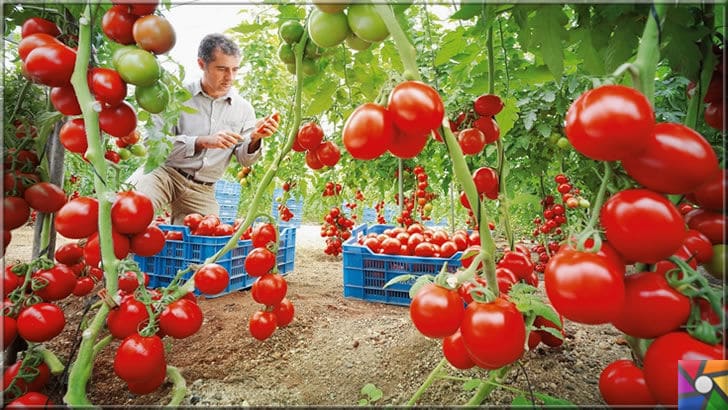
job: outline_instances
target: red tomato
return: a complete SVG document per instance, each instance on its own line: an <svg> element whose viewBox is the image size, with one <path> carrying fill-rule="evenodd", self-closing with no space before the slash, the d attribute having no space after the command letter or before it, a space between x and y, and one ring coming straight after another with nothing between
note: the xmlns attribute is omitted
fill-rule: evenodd
<svg viewBox="0 0 728 410"><path fill-rule="evenodd" d="M148 379L150 374L157 374L160 368L166 368L166 363L164 351L164 345L160 337L154 335L147 337L134 333L123 340L117 349L114 359L114 373L127 382L135 382Z"/></svg>
<svg viewBox="0 0 728 410"><path fill-rule="evenodd" d="M125 98L127 94L127 85L115 69L96 67L88 71L88 78L89 88L97 100L112 107L118 106ZM111 134L117 137L118 135Z"/></svg>
<svg viewBox="0 0 728 410"><path fill-rule="evenodd" d="M276 317L277 327L283 327L288 325L293 319L295 310L293 304L285 297L279 304L274 307L273 312Z"/></svg>
<svg viewBox="0 0 728 410"><path fill-rule="evenodd" d="M139 286L139 283L137 273L133 271L125 271L118 276L118 281L119 289L127 294L133 294ZM149 277L146 273L142 272L142 276L144 277L144 286L148 285L149 281Z"/></svg>
<svg viewBox="0 0 728 410"><path fill-rule="evenodd" d="M23 395L7 404L6 409L16 409L39 408L51 408L55 407L54 403L44 394L37 392L30 392Z"/></svg>
<svg viewBox="0 0 728 410"><path fill-rule="evenodd" d="M625 266L609 258L588 252L581 252L563 249L552 256L545 268L544 281L547 295L551 303L558 313L573 321L586 324L599 324L612 322L621 313L625 298L624 281Z"/></svg>
<svg viewBox="0 0 728 410"><path fill-rule="evenodd" d="M442 124L444 116L444 105L438 92L430 86L422 82L416 81L406 81L395 86L389 97L387 108L391 114L393 122L400 131L408 135L422 136L426 138L433 129L439 128Z"/></svg>
<svg viewBox="0 0 728 410"><path fill-rule="evenodd" d="M708 211L703 209L696 209L685 215L685 221L690 229L693 229L698 231L707 237L711 242L714 245L726 243L726 220L727 218L725 214L721 213Z"/></svg>
<svg viewBox="0 0 728 410"><path fill-rule="evenodd" d="M95 232L88 237L87 242L83 249L85 263L89 266L98 267L102 259L98 232ZM124 258L128 255L130 247L130 242L128 236L119 233L112 229L112 238L115 257L120 260Z"/></svg>
<svg viewBox="0 0 728 410"><path fill-rule="evenodd" d="M82 113L76 94L72 86L65 86L63 87L53 87L50 92L50 100L55 109L64 115L70 116L79 115Z"/></svg>
<svg viewBox="0 0 728 410"><path fill-rule="evenodd" d="M223 266L213 263L205 265L196 272L194 276L195 286L201 293L209 295L217 294L225 290L229 284L229 274ZM246 259L246 269L247 267L247 257Z"/></svg>
<svg viewBox="0 0 728 410"><path fill-rule="evenodd" d="M57 87L68 86L73 72L76 58L76 52L72 49L63 44L58 44L51 43L34 48L27 56L24 65L28 73L34 81L52 87Z"/></svg>
<svg viewBox="0 0 728 410"><path fill-rule="evenodd" d="M485 134L477 128L468 128L461 131L457 136L458 142L464 155L475 155L481 152L486 144Z"/></svg>
<svg viewBox="0 0 728 410"><path fill-rule="evenodd" d="M440 257L445 258L449 258L453 256L458 251L457 246L454 242L450 241L446 241L440 245Z"/></svg>
<svg viewBox="0 0 728 410"><path fill-rule="evenodd" d="M185 216L183 220L183 226L187 226L191 229L189 230L193 230L197 229L198 225L202 221L203 217L201 214L197 213L193 213Z"/></svg>
<svg viewBox="0 0 728 410"><path fill-rule="evenodd" d="M37 271L32 274L33 284L33 293L46 301L54 301L64 299L72 293L76 283L76 276L70 268L62 264L58 264L49 269L42 269Z"/></svg>
<svg viewBox="0 0 728 410"><path fill-rule="evenodd" d="M621 160L639 154L647 145L652 134L655 122L655 117L650 103L646 97L635 89L620 85L605 85L585 92L571 105L566 115L565 133L569 141L578 152L592 159L606 161Z"/></svg>
<svg viewBox="0 0 728 410"><path fill-rule="evenodd" d="M525 323L522 315L513 304L502 298L499 298L489 303L481 303L476 301L468 305L463 315L460 329L466 349L477 366L486 369L496 369L512 363L523 355L526 338Z"/></svg>
<svg viewBox="0 0 728 410"><path fill-rule="evenodd" d="M63 43L54 37L45 33L36 33L23 38L18 45L18 53L20 58L24 63L28 55L28 54L36 48L42 46L52 44L62 45Z"/></svg>
<svg viewBox="0 0 728 410"><path fill-rule="evenodd" d="M722 101L706 104L704 112L704 117L705 123L709 126L713 128L721 131L725 131L724 115L725 113L724 105ZM721 89L718 93L722 92Z"/></svg>
<svg viewBox="0 0 728 410"><path fill-rule="evenodd" d="M257 279L253 284L251 290L251 294L254 300L259 303L268 306L276 306L284 299L287 291L287 282L280 274L271 274L267 273L257 278Z"/></svg>
<svg viewBox="0 0 728 410"><path fill-rule="evenodd" d="M117 308L111 310L108 315L106 320L106 324L112 336L118 339L124 339L129 336L138 332L145 325L149 318L149 315L145 305L132 296L123 298L120 304Z"/></svg>
<svg viewBox="0 0 728 410"><path fill-rule="evenodd" d="M17 326L18 334L24 339L29 342L40 343L51 340L62 332L66 322L63 311L56 305L51 303L42 302L27 307L21 310L17 318Z"/></svg>
<svg viewBox="0 0 728 410"><path fill-rule="evenodd" d="M25 199L30 206L38 211L46 213L54 213L60 209L66 202L66 196L64 191L56 185L49 182L39 182L26 189L23 195Z"/></svg>
<svg viewBox="0 0 728 410"><path fill-rule="evenodd" d="M136 43L133 36L133 26L138 17L130 13L127 5L114 5L105 13L102 19L102 30L108 38L118 43L127 45Z"/></svg>
<svg viewBox="0 0 728 410"><path fill-rule="evenodd" d="M42 361L36 366L32 366L28 364L22 367L22 373L23 377L17 377L20 372L23 361L22 359L9 366L4 372L3 377L3 386L7 387L15 379L15 386L20 389L21 395L33 391L37 392L42 390L50 379L50 371L48 365Z"/></svg>
<svg viewBox="0 0 728 410"><path fill-rule="evenodd" d="M315 150L315 154L321 164L325 166L333 167L337 164L341 156L339 148L333 141L327 141L320 144Z"/></svg>
<svg viewBox="0 0 728 410"><path fill-rule="evenodd" d="M492 94L483 94L477 98L473 103L473 108L477 114L483 117L491 117L496 115L504 108L504 104L500 97L496 95Z"/></svg>
<svg viewBox="0 0 728 410"><path fill-rule="evenodd" d="M159 321L160 328L165 334L177 339L182 339L190 336L196 333L202 325L203 321L203 313L199 306L194 302L183 298L172 302L164 308L160 316Z"/></svg>
<svg viewBox="0 0 728 410"><path fill-rule="evenodd" d="M689 229L686 234L683 244L687 249L689 255L694 256L697 261L701 263L706 263L711 260L714 252L710 239L700 232L693 229Z"/></svg>
<svg viewBox="0 0 728 410"><path fill-rule="evenodd" d="M30 209L28 203L23 198L10 196L3 197L3 226L6 231L18 228L26 223L30 215Z"/></svg>
<svg viewBox="0 0 728 410"><path fill-rule="evenodd" d="M270 337L274 332L277 326L276 321L276 315L272 312L260 311L256 311L249 320L249 331L252 336L258 340L263 341Z"/></svg>
<svg viewBox="0 0 728 410"><path fill-rule="evenodd" d="M134 23L132 29L132 34L137 45L141 48L157 55L166 53L173 48L176 43L176 35L173 26L167 19L162 16L152 14L148 14L137 19Z"/></svg>
<svg viewBox="0 0 728 410"><path fill-rule="evenodd" d="M144 231L131 236L130 243L130 251L136 255L147 257L155 255L163 249L165 244L165 236L161 229L150 224Z"/></svg>
<svg viewBox="0 0 728 410"><path fill-rule="evenodd" d="M129 234L137 234L145 231L154 218L154 209L151 199L146 195L137 191L124 191L118 193L116 198L111 208L111 218L113 227L120 233Z"/></svg>
<svg viewBox="0 0 728 410"><path fill-rule="evenodd" d="M306 163L309 168L313 170L318 170L322 168L323 168L324 164L322 164L316 155L316 150L314 149L315 150L310 150L306 151L305 158Z"/></svg>
<svg viewBox="0 0 728 410"><path fill-rule="evenodd" d="M391 154L399 158L407 159L416 157L423 149L429 140L429 133L425 134L405 134L400 129L395 129L394 137L388 149Z"/></svg>
<svg viewBox="0 0 728 410"><path fill-rule="evenodd" d="M296 137L296 141L298 141L299 145L304 148L308 150L315 150L322 142L324 135L324 131L317 123L313 122L308 122L301 126Z"/></svg>
<svg viewBox="0 0 728 410"><path fill-rule="evenodd" d="M271 271L276 266L276 255L266 248L255 248L245 257L245 270L250 277L259 277Z"/></svg>
<svg viewBox="0 0 728 410"><path fill-rule="evenodd" d="M61 34L60 30L56 24L48 20L38 17L31 17L24 21L21 27L21 37L24 38L30 35L38 33L44 33L49 35L55 37L59 36Z"/></svg>
<svg viewBox="0 0 728 410"><path fill-rule="evenodd" d="M136 113L133 107L125 101L121 101L116 107L105 106L99 114L99 123L101 130L115 137L121 138L130 134L136 129L137 121Z"/></svg>
<svg viewBox="0 0 728 410"><path fill-rule="evenodd" d="M512 251L506 251L503 255L502 259L497 263L497 266L508 269L515 274L518 279L527 280L528 278L534 270L534 265L529 256L520 252Z"/></svg>
<svg viewBox="0 0 728 410"><path fill-rule="evenodd" d="M19 287L24 282L24 278L19 276L12 271L13 265L8 264L3 272L2 283L2 290L3 298L7 297L10 293Z"/></svg>
<svg viewBox="0 0 728 410"><path fill-rule="evenodd" d="M473 178L478 194L484 194L489 198L494 200L498 198L499 184L499 179L496 170L490 167L480 167L473 172Z"/></svg>
<svg viewBox="0 0 728 410"><path fill-rule="evenodd" d="M469 369L476 365L470 357L464 344L460 330L458 330L453 334L444 338L443 337L442 348L443 355L450 364L455 368L464 370Z"/></svg>
<svg viewBox="0 0 728 410"><path fill-rule="evenodd" d="M628 261L634 261L648 263L655 263L668 257L678 250L685 236L685 229L681 214L677 209L666 197L645 189L629 189L617 193L608 199L604 204L600 212L600 221L605 230L605 235L610 244Z"/></svg>
<svg viewBox="0 0 728 410"><path fill-rule="evenodd" d="M638 155L622 159L622 166L631 177L647 188L659 192L671 194L681 194L691 192L718 172L719 168L717 157L709 142L697 132L681 124L673 123L657 123L644 150Z"/></svg>
<svg viewBox="0 0 728 410"><path fill-rule="evenodd" d="M277 239L278 234L276 230L275 226L269 223L265 223L256 225L253 230L251 236L252 244L254 248L265 247L270 243L275 243Z"/></svg>
<svg viewBox="0 0 728 410"><path fill-rule="evenodd" d="M693 192L695 203L704 208L716 212L721 212L725 209L724 198L726 192L728 192L728 171L723 168L720 172L716 173L701 184Z"/></svg>
<svg viewBox="0 0 728 410"><path fill-rule="evenodd" d="M144 1L136 0L114 0L113 3L116 4L121 4L128 5L130 13L137 16L141 16L151 14L155 11L159 3L159 0L142 0Z"/></svg>
<svg viewBox="0 0 728 410"><path fill-rule="evenodd" d="M655 339L645 352L643 371L648 388L658 403L668 405L677 405L678 401L678 360L719 360L723 358L721 344L712 346L698 340L684 332L672 332Z"/></svg>
<svg viewBox="0 0 728 410"><path fill-rule="evenodd" d="M385 238L381 243L381 249L382 253L392 255L396 255L400 253L401 248L402 244L398 239L394 238Z"/></svg>
<svg viewBox="0 0 728 410"><path fill-rule="evenodd" d="M75 296L82 297L88 295L93 289L95 285L94 280L90 277L81 277L77 279L74 288L72 292Z"/></svg>
<svg viewBox="0 0 728 410"><path fill-rule="evenodd" d="M2 334L3 332L3 343L1 347L3 351L12 343L17 335L17 324L16 319L8 316L3 315Z"/></svg>
<svg viewBox="0 0 728 410"><path fill-rule="evenodd" d="M75 118L66 122L61 128L59 132L59 139L62 145L69 151L80 154L84 154L88 148L87 138L83 118Z"/></svg>
<svg viewBox="0 0 728 410"><path fill-rule="evenodd" d="M457 291L450 290L431 283L422 287L413 298L410 304L410 317L414 325L420 333L427 337L434 338L442 338L454 334L458 329L463 316L464 310L462 301Z"/></svg>
<svg viewBox="0 0 728 410"><path fill-rule="evenodd" d="M393 140L395 131L394 126L390 112L385 108L379 105L372 103L365 103L354 110L345 123L342 133L342 141L347 151L356 159L369 160L376 158L388 150Z"/></svg>
<svg viewBox="0 0 728 410"><path fill-rule="evenodd" d="M534 326L539 327L539 329L535 332L538 333L540 337L540 341L550 347L557 347L562 345L564 341L565 333L563 327L563 319L562 315L558 315L561 322L561 326L557 325L549 320L541 316L537 316L534 322ZM543 329L547 328L554 329L560 333L562 337L560 338L550 333L549 331Z"/></svg>
<svg viewBox="0 0 728 410"><path fill-rule="evenodd" d="M486 145L494 142L498 140L500 136L500 130L497 124L493 118L487 117L483 117L478 119L473 122L473 127L480 130L483 134L485 138Z"/></svg>
<svg viewBox="0 0 728 410"><path fill-rule="evenodd" d="M618 360L611 363L601 372L599 380L599 389L603 399L610 406L634 405L649 406L655 406L657 403L647 386L643 371L639 368L630 360Z"/></svg>
<svg viewBox="0 0 728 410"><path fill-rule="evenodd" d="M148 378L144 379L140 381L133 381L127 382L127 386L130 392L134 394L141 395L148 394L155 391L163 384L166 377L166 367L160 366L153 375Z"/></svg>
<svg viewBox="0 0 728 410"><path fill-rule="evenodd" d="M613 322L616 328L628 335L639 338L650 339L655 338L672 331L676 330L686 322L690 313L690 299L671 287L663 275L655 272L642 272L626 276L625 281L625 295L624 304L621 312Z"/></svg>

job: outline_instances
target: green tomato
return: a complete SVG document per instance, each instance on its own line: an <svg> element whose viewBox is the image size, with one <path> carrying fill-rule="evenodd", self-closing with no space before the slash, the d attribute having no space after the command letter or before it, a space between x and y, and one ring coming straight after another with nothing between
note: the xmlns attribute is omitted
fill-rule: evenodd
<svg viewBox="0 0 728 410"><path fill-rule="evenodd" d="M140 48L135 45L125 45L118 48L113 52L112 57L112 66L114 67L118 67L119 61L121 57L122 56L127 52L133 50L140 50Z"/></svg>
<svg viewBox="0 0 728 410"><path fill-rule="evenodd" d="M343 11L348 5L351 1L341 0L317 0L312 2L318 10L327 13L337 13Z"/></svg>
<svg viewBox="0 0 728 410"><path fill-rule="evenodd" d="M165 110L169 101L169 92L167 87L163 82L159 81L152 85L145 87L141 86L137 86L135 90L135 98L140 107L153 114L159 113Z"/></svg>
<svg viewBox="0 0 728 410"><path fill-rule="evenodd" d="M564 137L560 137L556 143L557 146L562 149L569 149L571 145L568 140L568 139Z"/></svg>
<svg viewBox="0 0 728 410"><path fill-rule="evenodd" d="M363 40L355 35L354 33L350 33L346 38L345 43L349 48L357 51L361 51L365 50L370 47L372 43L367 41Z"/></svg>
<svg viewBox="0 0 728 410"><path fill-rule="evenodd" d="M347 21L347 17L343 12L335 13L326 13L318 10L312 11L308 25L308 31L310 39L317 45L324 48L333 47L342 43L348 35L349 31L349 26Z"/></svg>
<svg viewBox="0 0 728 410"><path fill-rule="evenodd" d="M290 20L285 22L280 26L279 31L279 35L286 43L291 44L297 43L301 38L303 34L304 29L300 22L294 20Z"/></svg>
<svg viewBox="0 0 728 410"><path fill-rule="evenodd" d="M286 43L282 43L279 47L278 52L278 56L281 61L285 64L295 64L295 55L291 45Z"/></svg>
<svg viewBox="0 0 728 410"><path fill-rule="evenodd" d="M322 55L323 51L323 50L312 41L308 40L306 44L304 51L304 57L309 59L314 60L318 58Z"/></svg>
<svg viewBox="0 0 728 410"><path fill-rule="evenodd" d="M293 64L286 64L287 69L289 72L290 73L294 75L296 74L296 67L295 63Z"/></svg>
<svg viewBox="0 0 728 410"><path fill-rule="evenodd" d="M709 273L716 278L720 280L725 281L726 270L726 262L728 251L728 244L717 244L713 246L713 255L710 261L703 265L708 272Z"/></svg>
<svg viewBox="0 0 728 410"><path fill-rule="evenodd" d="M141 144L138 143L130 146L130 152L135 156L141 157L145 156L147 151L145 147Z"/></svg>
<svg viewBox="0 0 728 410"><path fill-rule="evenodd" d="M590 206L590 202L586 199L584 198L580 198L578 203L580 207L585 208L589 208Z"/></svg>
<svg viewBox="0 0 728 410"><path fill-rule="evenodd" d="M558 141L562 136L556 133L552 133L549 137L549 142L552 144L556 144Z"/></svg>
<svg viewBox="0 0 728 410"><path fill-rule="evenodd" d="M318 69L314 61L306 59L302 59L302 70L304 74L308 76L312 76L316 74L318 71Z"/></svg>
<svg viewBox="0 0 728 410"><path fill-rule="evenodd" d="M138 86L150 86L157 82L161 75L161 69L155 56L147 51L140 49L135 50L130 50L122 54L119 58L116 68L123 80L131 84Z"/></svg>
<svg viewBox="0 0 728 410"><path fill-rule="evenodd" d="M131 155L131 151L125 148L120 148L118 151L119 156L121 159L122 160L126 160L130 158L132 154Z"/></svg>
<svg viewBox="0 0 728 410"><path fill-rule="evenodd" d="M389 32L384 22L371 4L357 4L349 7L347 18L349 27L351 31L364 41L373 42L381 41L385 39L389 36Z"/></svg>

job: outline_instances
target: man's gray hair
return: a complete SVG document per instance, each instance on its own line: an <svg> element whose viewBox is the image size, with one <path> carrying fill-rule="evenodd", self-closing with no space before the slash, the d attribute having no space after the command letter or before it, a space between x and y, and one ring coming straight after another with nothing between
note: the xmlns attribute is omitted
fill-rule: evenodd
<svg viewBox="0 0 728 410"><path fill-rule="evenodd" d="M213 59L214 50L219 49L224 55L239 57L240 55L240 51L238 45L228 37L218 33L212 33L214 34L209 34L204 37L201 42L198 49L198 57L205 63L210 63Z"/></svg>

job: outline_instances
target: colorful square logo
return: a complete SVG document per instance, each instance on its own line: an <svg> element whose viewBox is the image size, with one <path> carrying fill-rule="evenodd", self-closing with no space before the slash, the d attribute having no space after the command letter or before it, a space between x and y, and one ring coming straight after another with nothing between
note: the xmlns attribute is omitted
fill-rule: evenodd
<svg viewBox="0 0 728 410"><path fill-rule="evenodd" d="M728 360L680 360L678 364L678 410L723 410L728 409Z"/></svg>

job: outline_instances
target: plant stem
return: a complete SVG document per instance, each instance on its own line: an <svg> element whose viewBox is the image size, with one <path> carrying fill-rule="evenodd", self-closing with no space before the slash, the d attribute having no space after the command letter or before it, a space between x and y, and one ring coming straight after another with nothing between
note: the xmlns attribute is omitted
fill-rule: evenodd
<svg viewBox="0 0 728 410"><path fill-rule="evenodd" d="M652 5L652 12L648 18L638 47L637 56L634 64L637 68L639 72L639 83L634 86L643 93L652 104L654 104L654 86L656 69L660 56L660 29L664 21L666 6L667 5L659 2Z"/></svg>
<svg viewBox="0 0 728 410"><path fill-rule="evenodd" d="M444 357L431 372L422 384L415 393L409 400L406 404L407 408L408 407L414 406L430 385L439 378L443 368L447 362L447 361Z"/></svg>
<svg viewBox="0 0 728 410"><path fill-rule="evenodd" d="M701 68L694 95L689 101L687 114L684 123L687 126L694 129L697 127L698 118L704 107L703 100L711 80L715 63L715 57L712 50L712 43L710 40L710 35L706 35L700 45L700 49L704 57L701 63ZM706 27L713 27L714 23L714 6L710 4L706 4L703 14L703 21Z"/></svg>
<svg viewBox="0 0 728 410"><path fill-rule="evenodd" d="M492 381L496 380L501 379L510 371L511 366L507 365L499 369L489 372L488 378L481 383L477 390L475 395L466 403L466 406L475 406L480 405L483 401L498 385Z"/></svg>
<svg viewBox="0 0 728 410"><path fill-rule="evenodd" d="M65 367L59 358L51 351L43 347L39 347L38 350L41 354L44 362L47 364L52 375L57 375L62 373Z"/></svg>
<svg viewBox="0 0 728 410"><path fill-rule="evenodd" d="M595 200L592 205L592 209L590 217L588 224L586 228L587 231L593 230L596 226L599 218L599 214L602 206L604 202L607 188L612 176L612 169L611 164L607 161L604 162L605 171Z"/></svg>
<svg viewBox="0 0 728 410"><path fill-rule="evenodd" d="M381 17L391 35L399 54L405 69L404 73L404 77L409 80L421 80L421 78L416 60L416 50L409 42L405 34L397 21L395 16L391 8L392 7L385 3L383 4L373 4L374 9Z"/></svg>
<svg viewBox="0 0 728 410"><path fill-rule="evenodd" d="M167 407L178 407L182 402L187 392L186 382L180 371L176 367L168 365L167 368L167 376L173 384L172 393L172 397Z"/></svg>
<svg viewBox="0 0 728 410"><path fill-rule="evenodd" d="M100 340L93 346L94 356L96 355L113 341L113 335L110 334Z"/></svg>

